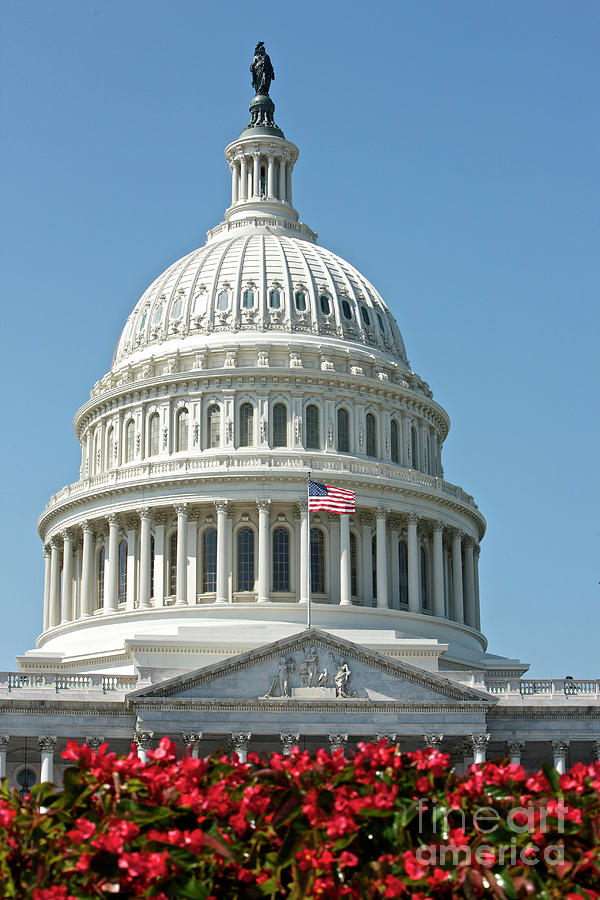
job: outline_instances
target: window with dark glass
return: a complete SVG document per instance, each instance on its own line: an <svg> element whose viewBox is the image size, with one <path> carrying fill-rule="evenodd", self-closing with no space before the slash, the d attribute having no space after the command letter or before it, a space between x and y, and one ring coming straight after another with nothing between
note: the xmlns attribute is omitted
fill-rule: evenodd
<svg viewBox="0 0 600 900"><path fill-rule="evenodd" d="M158 325L162 318L163 309L163 305L161 302L156 308L152 318L152 325Z"/></svg>
<svg viewBox="0 0 600 900"><path fill-rule="evenodd" d="M264 198L266 195L266 171L264 166L261 166L260 171L260 196Z"/></svg>
<svg viewBox="0 0 600 900"><path fill-rule="evenodd" d="M150 416L149 425L149 456L157 456L159 452L159 438L160 434L159 419L158 413L154 413Z"/></svg>
<svg viewBox="0 0 600 900"><path fill-rule="evenodd" d="M358 584L357 547L357 542L356 535L352 532L350 532L350 560L351 582L351 596L358 596Z"/></svg>
<svg viewBox="0 0 600 900"><path fill-rule="evenodd" d="M178 295L173 304L171 312L171 319L177 319L180 317L182 309L183 299L182 295Z"/></svg>
<svg viewBox="0 0 600 900"><path fill-rule="evenodd" d="M118 575L118 604L124 604L126 599L127 569L127 565L128 545L126 540L122 540L119 544Z"/></svg>
<svg viewBox="0 0 600 900"><path fill-rule="evenodd" d="M97 555L97 580L96 605L98 609L102 608L104 605L104 588L105 566L105 550L104 546L101 546Z"/></svg>
<svg viewBox="0 0 600 900"><path fill-rule="evenodd" d="M107 431L106 437L105 456L105 460L106 468L111 468L113 460L112 459L112 451L114 440L114 430L112 426L110 426Z"/></svg>
<svg viewBox="0 0 600 900"><path fill-rule="evenodd" d="M413 426L411 429L411 446L412 466L413 470L418 468L418 458L417 439L417 435L416 430Z"/></svg>
<svg viewBox="0 0 600 900"><path fill-rule="evenodd" d="M342 302L342 310L344 315L346 319L350 320L352 317L352 313L350 305L348 301L344 299Z"/></svg>
<svg viewBox="0 0 600 900"><path fill-rule="evenodd" d="M150 598L154 597L155 587L154 567L155 565L155 539L153 535L151 535L150 542Z"/></svg>
<svg viewBox="0 0 600 900"><path fill-rule="evenodd" d="M238 531L237 540L237 591L253 591L255 583L254 572L254 531L249 527L243 527Z"/></svg>
<svg viewBox="0 0 600 900"><path fill-rule="evenodd" d="M421 593L421 605L423 609L429 609L429 600L428 581L427 554L425 549L421 546L420 553L420 571Z"/></svg>
<svg viewBox="0 0 600 900"><path fill-rule="evenodd" d="M399 439L398 424L396 420L392 419L390 428L391 460L397 464L399 461Z"/></svg>
<svg viewBox="0 0 600 900"><path fill-rule="evenodd" d="M130 420L126 426L126 462L131 462L134 460L135 440L135 429L133 420Z"/></svg>
<svg viewBox="0 0 600 900"><path fill-rule="evenodd" d="M220 446L220 409L218 405L212 403L207 410L207 442L208 448L216 448Z"/></svg>
<svg viewBox="0 0 600 900"><path fill-rule="evenodd" d="M337 414L337 446L338 452L350 452L349 416L349 412L343 408L339 408Z"/></svg>
<svg viewBox="0 0 600 900"><path fill-rule="evenodd" d="M304 291L299 291L295 293L295 304L298 311L302 312L306 311L306 297Z"/></svg>
<svg viewBox="0 0 600 900"><path fill-rule="evenodd" d="M273 592L289 592L290 588L290 563L289 540L289 533L287 529L283 527L278 527L273 530L272 543Z"/></svg>
<svg viewBox="0 0 600 900"><path fill-rule="evenodd" d="M382 317L378 310L377 312L376 310L376 314L380 329L383 333L385 331Z"/></svg>
<svg viewBox="0 0 600 900"><path fill-rule="evenodd" d="M202 574L202 589L203 593L212 592L216 591L216 571L217 549L217 532L216 528L210 527L204 530L202 541L202 561L203 565Z"/></svg>
<svg viewBox="0 0 600 900"><path fill-rule="evenodd" d="M276 403L273 408L273 448L287 447L287 409L284 403Z"/></svg>
<svg viewBox="0 0 600 900"><path fill-rule="evenodd" d="M328 295L320 295L320 305L321 311L323 315L330 315L330 303Z"/></svg>
<svg viewBox="0 0 600 900"><path fill-rule="evenodd" d="M169 542L168 569L168 596L176 596L177 578L177 531L174 531L171 535Z"/></svg>
<svg viewBox="0 0 600 900"><path fill-rule="evenodd" d="M269 298L269 304L271 308L275 309L279 309L281 306L281 299L279 290L274 289L270 291Z"/></svg>
<svg viewBox="0 0 600 900"><path fill-rule="evenodd" d="M223 290L218 293L217 298L217 309L222 311L227 310L229 303L229 295L227 291Z"/></svg>
<svg viewBox="0 0 600 900"><path fill-rule="evenodd" d="M250 309L254 307L254 292L251 290L244 290L242 297L242 307L246 309Z"/></svg>
<svg viewBox="0 0 600 900"><path fill-rule="evenodd" d="M368 413L366 417L366 451L368 456L372 457L376 457L376 426L375 417L372 413Z"/></svg>
<svg viewBox="0 0 600 900"><path fill-rule="evenodd" d="M306 449L320 449L320 444L319 411L317 406L312 404L306 407Z"/></svg>
<svg viewBox="0 0 600 900"><path fill-rule="evenodd" d="M366 308L360 305L360 309L361 317L365 326L369 327L370 325L370 320L368 312Z"/></svg>
<svg viewBox="0 0 600 900"><path fill-rule="evenodd" d="M311 593L316 594L321 594L325 592L325 544L323 532L318 528L311 528L310 539L311 588Z"/></svg>
<svg viewBox="0 0 600 900"><path fill-rule="evenodd" d="M248 447L253 445L253 433L254 411L252 404L248 403L243 403L240 408L239 417L239 447Z"/></svg>
<svg viewBox="0 0 600 900"><path fill-rule="evenodd" d="M186 408L182 408L177 412L176 425L176 451L186 451L188 448L188 411Z"/></svg>
<svg viewBox="0 0 600 900"><path fill-rule="evenodd" d="M399 540L398 545L399 575L399 601L401 605L408 605L408 566L407 545L404 540Z"/></svg>

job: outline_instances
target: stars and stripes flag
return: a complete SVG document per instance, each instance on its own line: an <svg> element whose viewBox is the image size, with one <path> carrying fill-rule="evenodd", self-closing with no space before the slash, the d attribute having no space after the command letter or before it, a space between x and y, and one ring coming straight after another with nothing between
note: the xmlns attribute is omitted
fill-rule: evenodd
<svg viewBox="0 0 600 900"><path fill-rule="evenodd" d="M308 484L308 495L309 511L324 510L339 514L351 514L355 513L355 492L316 482L309 479Z"/></svg>

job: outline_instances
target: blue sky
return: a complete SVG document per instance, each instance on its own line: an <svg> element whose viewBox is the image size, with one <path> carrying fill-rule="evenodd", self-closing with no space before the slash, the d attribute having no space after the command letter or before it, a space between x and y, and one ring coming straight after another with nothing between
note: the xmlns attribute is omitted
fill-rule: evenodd
<svg viewBox="0 0 600 900"><path fill-rule="evenodd" d="M444 456L446 478L473 493L489 524L480 560L484 628L493 651L529 660L535 674L598 676L599 532L598 451L599 197L600 121L598 117L600 6L597 2L427 2L257 4L140 0L5 0L0 8L2 336L3 425L0 445L3 507L0 523L1 604L0 667L13 669L15 655L32 647L42 621L42 548L34 523L51 493L78 477L79 455L71 418L108 367L122 325L143 290L168 264L203 243L206 230L222 219L231 184L222 149L245 126L251 93L248 68L256 41L265 40L277 73L272 90L279 124L302 151L293 182L295 205L325 246L344 256L377 285L398 320L413 368L426 379L453 421Z"/></svg>

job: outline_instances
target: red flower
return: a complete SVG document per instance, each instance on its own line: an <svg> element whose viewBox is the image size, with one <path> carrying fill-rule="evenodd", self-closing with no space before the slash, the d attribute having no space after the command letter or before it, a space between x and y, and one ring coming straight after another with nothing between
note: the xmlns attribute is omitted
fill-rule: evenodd
<svg viewBox="0 0 600 900"><path fill-rule="evenodd" d="M423 865L418 861L414 852L410 850L406 850L403 854L404 867L410 879L415 881L423 879L427 872L427 867Z"/></svg>

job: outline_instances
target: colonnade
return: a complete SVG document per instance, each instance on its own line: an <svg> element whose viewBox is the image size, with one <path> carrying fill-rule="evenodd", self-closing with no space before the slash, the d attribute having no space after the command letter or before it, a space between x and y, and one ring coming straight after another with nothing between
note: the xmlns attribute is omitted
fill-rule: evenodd
<svg viewBox="0 0 600 900"><path fill-rule="evenodd" d="M232 204L249 200L260 199L278 200L292 204L292 180L291 175L294 163L287 153L273 151L261 152L255 151L241 154L230 160L230 164L232 175Z"/></svg>
<svg viewBox="0 0 600 900"><path fill-rule="evenodd" d="M183 501L168 508L143 507L120 515L111 512L100 520L86 520L51 537L45 548L44 630L79 619L167 605L183 608L198 602L221 604L233 602L236 591L235 576L240 564L234 557L233 519L241 517L252 534L251 583L237 599L268 603L274 600L307 603L311 587L315 599L348 608L356 604L432 615L479 629L478 546L472 537L440 520L429 520L414 513L400 514L387 508L361 509L356 516L328 514L309 517L307 500L303 499L292 507L293 522L272 508L275 501L261 498L253 502L222 499L197 507ZM280 521L288 536L288 586L284 597L272 582L273 561L272 530ZM322 587L309 583L309 526L313 540L317 531L323 532L322 569L327 568ZM216 552L212 563L200 549L200 535L210 526L216 538ZM205 570L209 563L213 567L207 582Z"/></svg>

